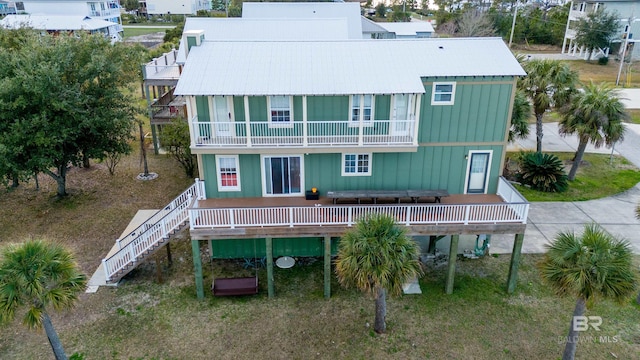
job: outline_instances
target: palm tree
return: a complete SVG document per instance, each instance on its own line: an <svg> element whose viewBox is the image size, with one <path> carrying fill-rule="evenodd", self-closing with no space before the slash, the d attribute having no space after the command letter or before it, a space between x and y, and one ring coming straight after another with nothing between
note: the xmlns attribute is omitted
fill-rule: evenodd
<svg viewBox="0 0 640 360"><path fill-rule="evenodd" d="M419 246L400 227L396 226L394 218L384 215L375 215L371 214L358 221L354 228L346 233L341 239L336 262L336 272L340 284L347 288L353 286L366 293L374 296L376 309L374 329L377 333L384 333L386 329L386 293L393 295L400 295L402 291L402 286L408 280L422 274L422 269L418 258L420 253Z"/></svg>
<svg viewBox="0 0 640 360"><path fill-rule="evenodd" d="M583 157L587 145L590 141L597 149L604 144L610 146L614 143L623 139L625 128L622 121L629 117L617 95L614 88L604 83L596 85L592 82L584 87L583 91L576 94L571 102L563 111L563 116L559 126L559 133L564 136L578 133L579 145L575 154L573 164L568 175L570 181L574 180L580 163Z"/></svg>
<svg viewBox="0 0 640 360"><path fill-rule="evenodd" d="M14 318L17 310L21 308L27 308L22 320L25 325L32 329L44 328L56 359L63 359L67 358L59 338L53 326L47 311L50 307L57 310L73 307L78 297L78 293L84 290L86 285L86 276L81 273L73 256L70 252L60 245L39 240L30 240L23 243L6 245L0 252L0 323L11 322Z"/></svg>
<svg viewBox="0 0 640 360"><path fill-rule="evenodd" d="M597 224L586 224L583 235L579 236L572 232L560 232L553 243L547 245L548 250L539 266L543 280L552 286L559 295L568 295L577 297L576 303L562 360L574 359L577 342L577 332L574 327L574 320L576 316L583 316L587 307L600 298L611 299L622 303L631 295L635 288L636 280L632 267L632 253L629 243L611 236Z"/></svg>
<svg viewBox="0 0 640 360"><path fill-rule="evenodd" d="M529 133L529 123L528 121L531 115L531 104L527 96L522 90L518 89L515 94L513 107L511 121L511 125L508 136L508 141L513 142L516 138L525 139Z"/></svg>
<svg viewBox="0 0 640 360"><path fill-rule="evenodd" d="M541 59L530 60L522 61L521 63L527 75L518 80L518 88L524 91L533 104L534 114L536 118L536 128L537 152L542 152L542 141L543 133L542 122L544 113L552 107L560 107L569 101L570 97L575 91L575 83L577 82L578 76L576 72L570 69L568 65L557 60Z"/></svg>

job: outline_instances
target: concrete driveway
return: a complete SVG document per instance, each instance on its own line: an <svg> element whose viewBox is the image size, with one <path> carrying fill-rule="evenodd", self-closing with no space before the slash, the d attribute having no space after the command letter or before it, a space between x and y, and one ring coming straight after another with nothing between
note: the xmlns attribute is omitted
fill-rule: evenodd
<svg viewBox="0 0 640 360"><path fill-rule="evenodd" d="M572 202L535 202L531 204L528 218L528 222L523 245L522 253L543 253L545 249L544 245L552 241L560 231L571 231L580 232L587 223L596 222L611 234L625 239L630 242L635 253L640 255L640 222L635 217L635 208L640 202L640 183L626 192L602 199ZM640 168L640 125L626 124L627 129L624 142L616 144L614 152L623 156ZM577 137L560 137L557 131L558 123L546 123L544 126L543 149L551 151L575 151L577 144ZM492 236L491 247L491 253L512 253L513 236L501 236ZM509 146L510 150L526 149L535 150L535 124L530 132L531 136L527 139L519 141ZM611 149L602 148L597 150L591 146L586 150L592 152L611 153Z"/></svg>

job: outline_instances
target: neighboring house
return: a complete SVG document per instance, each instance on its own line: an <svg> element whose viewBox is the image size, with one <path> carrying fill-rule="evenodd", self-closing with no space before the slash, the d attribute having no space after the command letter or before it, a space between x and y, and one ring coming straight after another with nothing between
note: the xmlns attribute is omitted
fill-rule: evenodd
<svg viewBox="0 0 640 360"><path fill-rule="evenodd" d="M243 2L242 18L247 19L346 19L348 27L348 37L351 39L361 39L363 36L360 6L359 2L302 2L298 3L280 2Z"/></svg>
<svg viewBox="0 0 640 360"><path fill-rule="evenodd" d="M386 38L397 39L420 38L430 38L434 32L434 29L431 23L426 21L413 21L411 22L382 22L377 24L386 30L388 34Z"/></svg>
<svg viewBox="0 0 640 360"><path fill-rule="evenodd" d="M111 41L118 41L117 37L109 35L109 29L117 24L111 22L80 15L73 16L55 15L8 15L0 21L0 27L8 29L14 29L26 27L35 29L45 31L51 34L67 33L71 33L80 31L92 34L100 33L107 37L111 37Z"/></svg>
<svg viewBox="0 0 640 360"><path fill-rule="evenodd" d="M202 10L206 11L211 10L211 0L142 0L138 2L140 3L139 14L144 16L157 15L179 14L182 15L195 15L198 11Z"/></svg>
<svg viewBox="0 0 640 360"><path fill-rule="evenodd" d="M622 56L623 45L626 45L625 58L630 57L637 60L640 56L640 50L635 45L636 39L640 33L640 2L636 1L612 0L600 0L596 1L578 1L572 2L561 52L574 56L598 58L598 57L607 56L612 53L618 56ZM587 15L599 9L603 9L608 12L613 12L617 13L619 21L618 35L613 38L612 45L612 49L608 48L597 49L592 53L576 42L575 39L576 33L575 28L579 20L587 17Z"/></svg>
<svg viewBox="0 0 640 360"><path fill-rule="evenodd" d="M526 75L501 38L401 40L363 40L265 41L208 39L204 30L185 30L183 40L186 59L173 94L181 97L186 105L193 153L198 157L199 178L193 186L122 239L102 264L108 283L119 279L170 239L173 232L189 223L198 297L204 297L200 242L206 240L211 258L266 258L268 293L273 296L273 266L275 257L324 256L325 272L325 297L330 295L331 262L341 235L366 213L382 213L394 216L423 247L424 252L432 251L439 239L450 241L446 293L452 292L459 236L478 238L493 234L516 234L508 282L509 292L514 289L529 204L502 176L517 77ZM342 192L352 199L336 204L328 197ZM427 194L421 200L408 189ZM433 193L441 197L442 203L433 203Z"/></svg>
<svg viewBox="0 0 640 360"><path fill-rule="evenodd" d="M0 0L0 16L2 16L12 14L16 14L17 12L15 5L15 2L4 1Z"/></svg>
<svg viewBox="0 0 640 360"><path fill-rule="evenodd" d="M88 0L24 0L15 2L18 14L46 15L65 16L82 16L114 23L108 28L109 36L121 40L123 31L121 17L121 8L118 0L86 1Z"/></svg>

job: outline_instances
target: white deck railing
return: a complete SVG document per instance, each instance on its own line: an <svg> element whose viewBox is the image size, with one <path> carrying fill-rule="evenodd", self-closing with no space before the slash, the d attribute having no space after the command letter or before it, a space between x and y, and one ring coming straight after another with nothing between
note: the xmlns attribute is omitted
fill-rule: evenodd
<svg viewBox="0 0 640 360"><path fill-rule="evenodd" d="M496 193L499 196L507 203L512 206L521 204L525 204L527 205L522 214L523 219L525 224L528 216L529 203L511 184L508 180L501 176L498 180L498 185Z"/></svg>
<svg viewBox="0 0 640 360"><path fill-rule="evenodd" d="M180 74L179 71L179 66L176 62L178 50L174 49L170 51L157 58L155 58L149 62L143 65L143 79L148 79L156 77L160 75L166 75L162 78L173 78L178 79Z"/></svg>
<svg viewBox="0 0 640 360"><path fill-rule="evenodd" d="M111 256L102 260L106 280L111 281L113 276L130 265L137 262L144 256L146 251L150 249L168 236L169 233L176 229L188 219L188 214L187 209L194 204L195 199L204 199L204 184L196 178L196 182L164 208L156 213L150 218L126 236L116 241L119 250Z"/></svg>
<svg viewBox="0 0 640 360"><path fill-rule="evenodd" d="M207 122L200 122L194 117L192 123L194 146L235 147L253 147L276 146L293 147L316 146L328 146L403 145L416 145L415 132L415 120L378 120L369 122L357 123L346 121L295 121L288 123L273 123L265 121Z"/></svg>
<svg viewBox="0 0 640 360"><path fill-rule="evenodd" d="M341 225L351 226L365 215L371 213L388 215L394 217L399 224L408 225L470 224L487 223L526 223L526 216L528 209L529 203L511 204L500 203L500 204L407 204L381 205L340 205L309 207L277 207L255 208L197 208L189 209L190 225L191 230L218 228L230 228L286 226L290 227L316 225Z"/></svg>

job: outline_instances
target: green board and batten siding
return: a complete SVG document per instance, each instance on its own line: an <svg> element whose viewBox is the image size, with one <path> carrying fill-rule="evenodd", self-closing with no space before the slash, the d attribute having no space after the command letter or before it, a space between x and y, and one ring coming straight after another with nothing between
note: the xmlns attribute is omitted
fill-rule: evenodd
<svg viewBox="0 0 640 360"><path fill-rule="evenodd" d="M438 146L420 147L416 153L374 153L371 176L341 176L342 154L314 154L304 155L305 183L307 188L317 187L323 195L328 190L359 189L421 189L447 189L451 194L463 193L467 163L465 156L471 150L494 150L490 173L489 192L495 192L497 185L497 177L493 174L499 174L500 168L499 155L502 151L503 146L496 145L492 146ZM218 192L216 181L216 173L214 155L204 154L203 159L206 192L209 198L262 197L262 190L260 156L256 154L246 155L239 154L241 191Z"/></svg>
<svg viewBox="0 0 640 360"><path fill-rule="evenodd" d="M266 256L265 238L258 238L256 239L238 239L216 240L210 240L209 245L211 250L212 258L221 259L246 258L262 258ZM274 257L287 256L310 256L316 257L324 255L324 238L320 237L310 237L306 238L273 238L272 240ZM337 253L339 238L333 238L331 242L331 254L336 255Z"/></svg>
<svg viewBox="0 0 640 360"><path fill-rule="evenodd" d="M422 99L419 143L478 142L504 142L507 121L510 119L509 108L513 86L513 79L507 79L500 77L495 79L480 78L470 79L466 78L457 80L454 105L431 106L432 82L449 82L453 79L441 79L425 81L425 93Z"/></svg>

